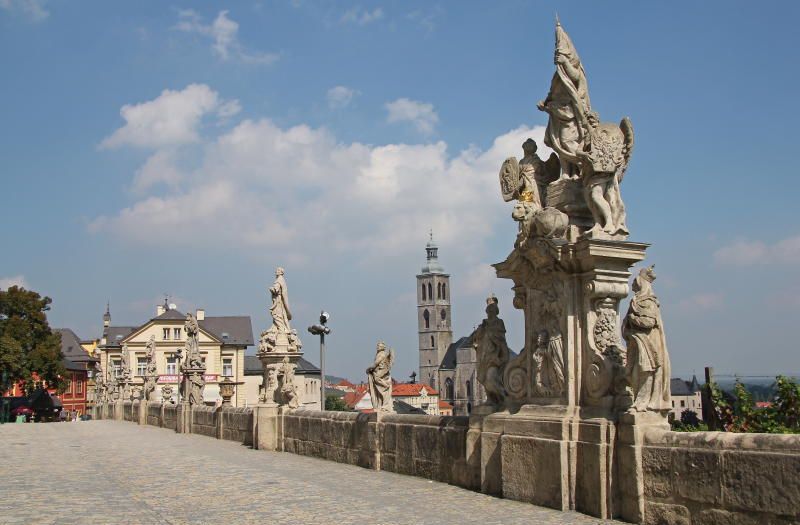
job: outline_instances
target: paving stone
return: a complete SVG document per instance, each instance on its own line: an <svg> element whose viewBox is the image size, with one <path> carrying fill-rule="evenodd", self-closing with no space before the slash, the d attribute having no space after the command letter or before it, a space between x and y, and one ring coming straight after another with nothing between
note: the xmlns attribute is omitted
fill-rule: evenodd
<svg viewBox="0 0 800 525"><path fill-rule="evenodd" d="M387 525L456 523L463 524L505 524L579 525L614 523L571 512L566 513L493 497L420 478L370 470L293 454L258 451L237 443L196 435L177 434L170 430L115 421L0 425L0 470L3 474L3 495L0 499L0 524L168 524L173 525L270 523L360 525L371 523Z"/></svg>

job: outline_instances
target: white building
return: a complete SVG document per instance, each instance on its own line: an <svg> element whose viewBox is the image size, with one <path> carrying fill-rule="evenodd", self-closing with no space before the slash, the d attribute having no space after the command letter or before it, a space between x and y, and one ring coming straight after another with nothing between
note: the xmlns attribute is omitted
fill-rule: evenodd
<svg viewBox="0 0 800 525"><path fill-rule="evenodd" d="M694 375L691 381L685 381L679 378L672 378L670 383L672 400L672 407L671 412L677 422L681 419L681 414L686 410L693 410L697 415L698 419L702 419L702 405L701 388L695 376Z"/></svg>
<svg viewBox="0 0 800 525"><path fill-rule="evenodd" d="M155 317L139 326L112 326L109 310L105 312L103 335L97 348L100 359L101 372L107 382L114 375L120 375L123 348L127 347L128 356L134 386L143 385L146 368L146 345L151 336L155 336L158 383L152 399L156 401L161 400L161 387L168 384L173 387L174 396L178 396L180 377L178 351L183 349L187 338L183 328L187 316L172 305L157 306ZM199 327L199 348L206 367L204 398L204 403L212 405L222 401L219 392L219 381L226 377L235 382L244 382L244 351L254 343L250 316L206 317L204 310L198 309L195 314ZM233 406L244 406L246 397L241 385L236 387L235 394L231 401Z"/></svg>
<svg viewBox="0 0 800 525"><path fill-rule="evenodd" d="M298 383L300 398L301 408L320 410L320 398L321 376L320 369L302 357L298 359L295 378ZM262 364L257 356L244 356L244 382L243 389L245 406L252 406L258 404L259 388L263 379L263 371Z"/></svg>

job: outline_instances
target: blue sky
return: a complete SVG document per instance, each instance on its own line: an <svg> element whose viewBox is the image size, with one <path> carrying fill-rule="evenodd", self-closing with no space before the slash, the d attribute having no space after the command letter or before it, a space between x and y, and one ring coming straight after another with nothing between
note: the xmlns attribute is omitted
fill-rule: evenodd
<svg viewBox="0 0 800 525"><path fill-rule="evenodd" d="M0 258L0 287L18 281L53 298L51 325L71 327L82 337L98 336L106 300L110 300L114 324L139 324L151 316L166 291L182 310L205 306L209 315L252 315L256 334L269 325L267 291L276 265L285 266L297 327L304 331L323 307L332 312L328 370L359 380L380 338L397 351L396 377L405 377L416 365L415 275L423 263L428 228L434 228L442 263L452 275L454 335L466 335L483 317L484 296L496 292L514 349L521 345L522 315L510 306L510 282L494 278L488 265L506 258L517 229L496 187L497 168L505 157L519 154L525 137L540 138L547 119L534 105L546 95L553 69L553 22L556 10L576 45L587 71L593 108L609 122L629 115L636 131L636 149L622 188L632 240L652 243L647 260L658 267L657 283L675 375L688 375L708 364L725 373L760 374L800 371L794 328L800 308L800 229L796 151L798 69L797 2L495 2L235 2L88 2L0 0L0 142L4 252ZM316 362L316 342L307 334L304 347Z"/></svg>

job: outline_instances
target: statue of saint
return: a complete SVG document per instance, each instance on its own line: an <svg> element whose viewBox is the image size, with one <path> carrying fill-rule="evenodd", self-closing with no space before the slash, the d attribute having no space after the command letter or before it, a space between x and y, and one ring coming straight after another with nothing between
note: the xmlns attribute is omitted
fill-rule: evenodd
<svg viewBox="0 0 800 525"><path fill-rule="evenodd" d="M199 348L199 326L197 321L191 313L187 313L186 320L184 326L184 331L186 332L187 338L185 345L186 359L184 368L194 369L205 368L203 364Z"/></svg>
<svg viewBox="0 0 800 525"><path fill-rule="evenodd" d="M535 389L537 394L547 396L560 396L564 391L564 373L563 346L561 335L551 336L547 330L542 330L537 335L536 349L533 356L536 367Z"/></svg>
<svg viewBox="0 0 800 525"><path fill-rule="evenodd" d="M476 349L478 362L477 371L477 379L483 386L487 396L488 403L495 406L501 405L507 395L502 379L503 371L509 359L510 351L505 338L506 331L504 323L499 317L498 299L493 295L486 299L487 306L485 310L487 317L475 331L472 335L473 344Z"/></svg>
<svg viewBox="0 0 800 525"><path fill-rule="evenodd" d="M203 404L203 392L205 385L204 373L196 371L189 374L188 383L188 400L190 405Z"/></svg>
<svg viewBox="0 0 800 525"><path fill-rule="evenodd" d="M146 374L144 388L144 399L150 401L152 394L155 390L158 377L156 371L156 342L155 335L152 335L146 344Z"/></svg>
<svg viewBox="0 0 800 525"><path fill-rule="evenodd" d="M130 357L128 348L127 343L123 343L121 351L121 376L123 379L130 380L132 374L130 367Z"/></svg>
<svg viewBox="0 0 800 525"><path fill-rule="evenodd" d="M284 278L284 268L278 267L275 274L276 278L273 284L269 289L272 299L270 310L273 320L273 325L278 333L290 333L291 330L289 322L292 318L289 306L286 282Z"/></svg>
<svg viewBox="0 0 800 525"><path fill-rule="evenodd" d="M671 409L670 374L670 363L660 311L660 305L652 289L652 284L656 278L653 266L642 269L634 280L632 287L634 294L622 326L622 333L627 345L627 373L634 397L633 410L638 412L657 411L664 414Z"/></svg>
<svg viewBox="0 0 800 525"><path fill-rule="evenodd" d="M373 407L376 412L393 412L391 369L394 359L394 353L392 349L387 349L385 343L379 342L376 348L376 355L373 365L366 369L370 395Z"/></svg>
<svg viewBox="0 0 800 525"><path fill-rule="evenodd" d="M281 371L282 379L281 393L285 404L292 409L298 408L299 404L299 399L298 390L295 381L295 365L291 363L287 355L282 361Z"/></svg>

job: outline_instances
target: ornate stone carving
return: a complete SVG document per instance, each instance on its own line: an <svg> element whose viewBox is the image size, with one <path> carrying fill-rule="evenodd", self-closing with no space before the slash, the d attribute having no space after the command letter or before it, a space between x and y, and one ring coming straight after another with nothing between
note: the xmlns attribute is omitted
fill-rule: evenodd
<svg viewBox="0 0 800 525"><path fill-rule="evenodd" d="M490 296L486 301L487 305L485 309L487 317L475 331L472 335L473 343L477 356L477 378L485 390L488 404L497 407L502 406L508 394L503 383L503 373L510 356L510 350L506 341L506 331L504 323L499 317L499 305L496 297ZM514 376L515 387L518 387L518 379Z"/></svg>
<svg viewBox="0 0 800 525"><path fill-rule="evenodd" d="M162 403L167 404L174 404L175 402L173 398L173 387L170 385L163 385L161 388L161 393Z"/></svg>
<svg viewBox="0 0 800 525"><path fill-rule="evenodd" d="M391 368L394 360L394 351L387 348L384 342L378 342L376 349L376 353L374 363L366 369L370 395L373 407L376 412L394 412L392 394Z"/></svg>
<svg viewBox="0 0 800 525"><path fill-rule="evenodd" d="M269 404L277 404L276 395L275 395L279 388L278 379L279 363L272 363L264 365L263 371L262 382L259 388L259 402ZM262 358L262 364L264 362Z"/></svg>
<svg viewBox="0 0 800 525"><path fill-rule="evenodd" d="M629 381L634 393L633 410L638 412L655 411L665 414L671 409L670 382L670 363L658 299L653 293L652 284L656 278L653 266L642 269L634 280L632 287L634 294L622 326L622 333L627 345L627 368Z"/></svg>
<svg viewBox="0 0 800 525"><path fill-rule="evenodd" d="M634 141L632 124L626 116L619 125L600 122L599 117L591 108L585 71L573 43L558 22L556 32L556 47L554 59L556 69L547 98L538 104L540 110L548 113L549 117L544 143L556 152L560 161L562 179L581 180L583 187L583 197L591 213L592 224L586 234L593 237L612 238L625 238L628 234L624 207L619 188L630 160ZM571 213L565 205L563 211Z"/></svg>
<svg viewBox="0 0 800 525"><path fill-rule="evenodd" d="M534 395L544 397L560 397L564 390L565 382L563 348L562 337L560 333L551 334L546 330L542 330L537 335L536 349L533 356L535 367L533 391Z"/></svg>
<svg viewBox="0 0 800 525"><path fill-rule="evenodd" d="M120 377L125 380L130 380L132 375L130 364L130 358L129 351L127 343L123 343L121 350L121 368Z"/></svg>

